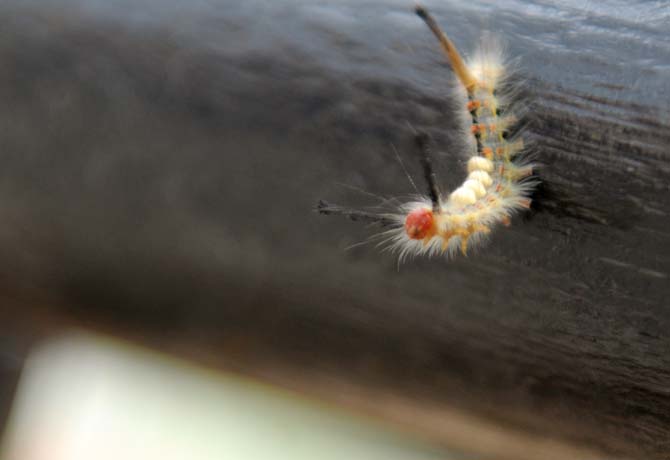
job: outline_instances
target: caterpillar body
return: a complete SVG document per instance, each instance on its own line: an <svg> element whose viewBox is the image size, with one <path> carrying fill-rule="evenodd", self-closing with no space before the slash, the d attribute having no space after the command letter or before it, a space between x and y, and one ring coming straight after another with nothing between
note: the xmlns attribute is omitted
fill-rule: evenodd
<svg viewBox="0 0 670 460"><path fill-rule="evenodd" d="M382 245L397 253L400 261L412 256L445 254L450 257L460 251L465 255L469 248L482 242L497 224L510 225L510 216L520 210L530 208L531 201L529 197L535 186L532 176L533 166L522 160L523 142L519 135L512 140L508 138L509 129L515 122L513 116L505 111L511 101L500 89L506 78L502 49L491 42L484 43L471 60L465 62L451 41L423 7L417 6L416 12L438 39L462 88L465 124L469 126L467 137L468 143L467 179L444 199L441 193L432 165L426 136L417 135L425 178L428 184L428 195L398 206L394 212L377 214L348 209L321 201L317 209L323 214L342 214L355 220L364 219L392 227L378 235Z"/></svg>

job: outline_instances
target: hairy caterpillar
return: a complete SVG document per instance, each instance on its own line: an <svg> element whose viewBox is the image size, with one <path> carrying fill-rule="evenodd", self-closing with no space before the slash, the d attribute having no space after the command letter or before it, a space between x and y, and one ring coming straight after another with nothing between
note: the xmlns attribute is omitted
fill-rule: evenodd
<svg viewBox="0 0 670 460"><path fill-rule="evenodd" d="M350 209L320 201L318 207L319 213L344 215L354 220L368 220L392 228L379 234L380 244L399 254L399 261L411 256L444 254L451 256L459 251L466 255L468 248L480 243L496 224L510 225L510 217L514 212L531 207L529 196L535 185L531 177L533 166L519 159L524 144L517 135L514 140L508 139L509 127L515 123L512 115L503 111L510 103L510 94L499 94L506 77L502 49L493 43L484 42L473 58L466 63L453 44L423 7L417 6L415 10L438 39L463 90L464 115L469 125L467 179L445 199L442 195L433 169L425 135L417 135L425 178L428 184L428 195L398 206L394 212L379 214Z"/></svg>

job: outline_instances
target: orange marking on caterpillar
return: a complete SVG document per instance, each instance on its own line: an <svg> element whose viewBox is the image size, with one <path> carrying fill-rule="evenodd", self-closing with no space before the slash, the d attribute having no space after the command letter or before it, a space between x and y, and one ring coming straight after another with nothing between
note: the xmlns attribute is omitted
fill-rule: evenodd
<svg viewBox="0 0 670 460"><path fill-rule="evenodd" d="M482 153L487 159L492 160L493 158L493 152L492 148L488 147L484 147L482 150Z"/></svg>
<svg viewBox="0 0 670 460"><path fill-rule="evenodd" d="M504 171L505 170L504 165L500 165L500 166L498 169L498 175L502 180ZM496 192L500 192L502 190L503 186L502 182L499 182L496 187Z"/></svg>
<svg viewBox="0 0 670 460"><path fill-rule="evenodd" d="M472 100L467 103L467 108L468 112L473 112L477 110L481 107L481 102L478 100Z"/></svg>

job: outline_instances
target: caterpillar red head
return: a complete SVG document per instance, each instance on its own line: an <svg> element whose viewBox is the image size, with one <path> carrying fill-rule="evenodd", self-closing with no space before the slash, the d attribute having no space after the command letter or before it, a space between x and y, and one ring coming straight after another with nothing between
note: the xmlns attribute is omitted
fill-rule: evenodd
<svg viewBox="0 0 670 460"><path fill-rule="evenodd" d="M407 237L413 240L424 240L432 238L436 233L436 228L435 221L432 209L422 207L412 211L405 217L404 229L407 235Z"/></svg>

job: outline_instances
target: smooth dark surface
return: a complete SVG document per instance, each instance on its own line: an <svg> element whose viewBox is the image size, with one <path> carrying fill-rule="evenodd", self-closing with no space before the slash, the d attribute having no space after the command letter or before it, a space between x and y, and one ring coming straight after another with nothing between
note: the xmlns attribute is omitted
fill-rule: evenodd
<svg viewBox="0 0 670 460"><path fill-rule="evenodd" d="M509 40L510 54L523 56L517 68L527 112L527 137L533 144L543 182L532 212L495 231L489 244L465 258L420 260L397 267L395 258L367 245L344 249L374 234L375 228L312 212L319 198L356 207L380 202L366 193L400 197L414 192L390 147L394 144L418 185L422 182L410 125L430 133L437 151L436 166L444 190L457 186L465 174L458 134L452 129L460 101L448 99L451 76L430 33L407 5L371 3L358 10L296 3L283 4L202 2L186 7L158 1L137 2L6 2L0 9L0 259L0 282L15 299L52 298L52 313L88 324L106 323L167 343L186 343L213 355L232 348L240 356L262 354L290 364L320 369L365 385L379 385L435 402L453 404L538 433L580 441L619 454L642 458L663 458L670 449L670 313L668 304L670 265L668 77L667 39L653 22L619 22L590 13L567 28L560 11L514 6L492 11L488 25ZM432 11L461 49L480 33L485 9L450 7ZM18 368L22 331L4 330L3 370ZM592 24L623 38L609 44L592 39ZM6 308L7 324L28 313L26 308ZM555 36L533 43L534 30L554 31ZM613 61L614 56L640 56L638 61Z"/></svg>

